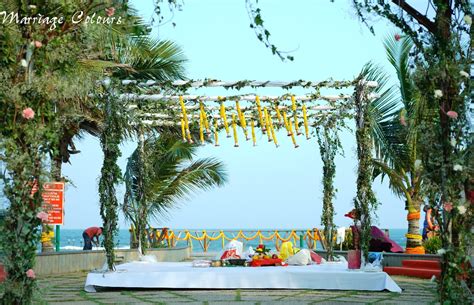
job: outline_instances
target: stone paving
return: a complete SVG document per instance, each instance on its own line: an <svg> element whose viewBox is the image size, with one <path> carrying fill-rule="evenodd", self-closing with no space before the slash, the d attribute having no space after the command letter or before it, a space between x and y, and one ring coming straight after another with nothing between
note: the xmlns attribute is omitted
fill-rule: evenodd
<svg viewBox="0 0 474 305"><path fill-rule="evenodd" d="M76 305L99 304L148 304L171 305L234 305L253 304L257 305L274 304L278 305L327 304L415 304L436 304L435 295L436 284L426 280L396 276L392 277L404 291L400 294L388 292L342 291L314 290L193 290L169 290L147 289L107 290L95 293L86 293L83 289L85 281L86 273L76 273L43 277L38 279L39 290L35 298L35 304L49 304L53 305L68 304Z"/></svg>

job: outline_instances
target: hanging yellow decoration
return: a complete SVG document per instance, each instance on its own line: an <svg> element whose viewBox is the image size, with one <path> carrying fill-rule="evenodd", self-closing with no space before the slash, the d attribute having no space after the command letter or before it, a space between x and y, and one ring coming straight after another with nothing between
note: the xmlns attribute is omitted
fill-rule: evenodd
<svg viewBox="0 0 474 305"><path fill-rule="evenodd" d="M298 120L297 111L296 101L294 96L291 96L292 105L293 115L295 127L295 131L297 135L300 135L302 133L299 130L299 124Z"/></svg>
<svg viewBox="0 0 474 305"><path fill-rule="evenodd" d="M183 141L186 141L185 123L183 118L181 118L181 125L182 137Z"/></svg>
<svg viewBox="0 0 474 305"><path fill-rule="evenodd" d="M234 147L239 147L238 141L238 137L236 123L236 115L234 114L232 114L232 125L234 137L234 143L235 141Z"/></svg>
<svg viewBox="0 0 474 305"><path fill-rule="evenodd" d="M223 121L227 136L228 137L230 137L230 133L228 124L226 116L226 112L224 103L222 102L221 101L220 111L220 115Z"/></svg>
<svg viewBox="0 0 474 305"><path fill-rule="evenodd" d="M215 146L219 146L218 141L218 124L217 119L214 118L214 134Z"/></svg>
<svg viewBox="0 0 474 305"><path fill-rule="evenodd" d="M247 127L244 114L243 113L240 108L239 101L236 101L236 108L240 122L242 129L243 129L246 140L249 140L248 136Z"/></svg>
<svg viewBox="0 0 474 305"><path fill-rule="evenodd" d="M259 118L260 125L262 130L262 133L265 133L265 125L263 119L263 117L260 104L260 100L259 96L256 96L256 101L257 107Z"/></svg>
<svg viewBox="0 0 474 305"><path fill-rule="evenodd" d="M209 136L211 132L210 129L209 123L204 107L204 105L201 101L200 104L200 109L203 117L204 127L205 127L207 136Z"/></svg>
<svg viewBox="0 0 474 305"><path fill-rule="evenodd" d="M183 117L186 131L188 141L191 143L192 143L191 135L189 127L189 122L187 116L186 109L183 98L182 96L179 96L179 101L181 106L182 112Z"/></svg>
<svg viewBox="0 0 474 305"><path fill-rule="evenodd" d="M302 108L303 114L304 125L306 137L309 141L310 137L308 123L306 107L304 104Z"/></svg>
<svg viewBox="0 0 474 305"><path fill-rule="evenodd" d="M255 130L254 121L255 120L251 119L251 132L253 144L253 146L256 146L256 139Z"/></svg>
<svg viewBox="0 0 474 305"><path fill-rule="evenodd" d="M287 136L291 136L292 132L291 131L290 125L288 121L288 119L286 113L287 112L283 112L283 119L285 127L287 131Z"/></svg>
<svg viewBox="0 0 474 305"><path fill-rule="evenodd" d="M279 124L280 124L284 123L282 122L282 118L280 110L278 104L275 104L275 108L277 117Z"/></svg>
<svg viewBox="0 0 474 305"><path fill-rule="evenodd" d="M203 112L201 111L200 110L199 127L199 133L201 144L205 145L204 144L204 130L203 132L204 126L203 128L204 123Z"/></svg>
<svg viewBox="0 0 474 305"><path fill-rule="evenodd" d="M291 134L291 138L293 143L295 147L296 148L300 147L299 146L296 142L295 136L292 129L292 122L290 118L289 123L289 127Z"/></svg>
<svg viewBox="0 0 474 305"><path fill-rule="evenodd" d="M272 120L270 116L268 118L269 122L270 130L272 137L274 144L275 142L276 147L279 147L278 140L277 142L276 134L274 129Z"/></svg>
<svg viewBox="0 0 474 305"><path fill-rule="evenodd" d="M265 124L267 132L268 142L271 142L272 140L271 136L270 125L269 123L270 121L267 108L265 106L264 108Z"/></svg>

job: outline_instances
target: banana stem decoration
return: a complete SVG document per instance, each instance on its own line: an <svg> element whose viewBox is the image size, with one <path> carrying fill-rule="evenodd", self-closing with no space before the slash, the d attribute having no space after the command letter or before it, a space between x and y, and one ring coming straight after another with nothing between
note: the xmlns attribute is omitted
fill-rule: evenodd
<svg viewBox="0 0 474 305"><path fill-rule="evenodd" d="M296 148L300 147L299 146L296 142L295 136L292 129L292 122L290 118L289 122L289 126L291 134L291 138L293 143L295 147Z"/></svg>
<svg viewBox="0 0 474 305"><path fill-rule="evenodd" d="M256 146L256 139L255 130L254 121L255 120L251 119L251 132L253 144L253 146Z"/></svg>
<svg viewBox="0 0 474 305"><path fill-rule="evenodd" d="M181 107L184 123L187 136L188 141L191 143L192 143L191 135L189 127L189 122L187 116L186 109L183 98L182 96L179 96L179 100Z"/></svg>
<svg viewBox="0 0 474 305"><path fill-rule="evenodd" d="M236 115L234 114L232 114L232 125L234 137L234 143L235 141L234 147L239 147L238 141L238 137L236 123Z"/></svg>
<svg viewBox="0 0 474 305"><path fill-rule="evenodd" d="M256 96L256 102L259 118L260 125L263 133L265 134L266 129L265 128L265 124L264 124L262 112L260 104L260 100L259 96Z"/></svg>
<svg viewBox="0 0 474 305"><path fill-rule="evenodd" d="M304 104L302 108L303 114L304 126L306 137L309 141L310 137L308 123L306 107Z"/></svg>
<svg viewBox="0 0 474 305"><path fill-rule="evenodd" d="M283 112L283 118L285 127L287 131L287 136L291 136L292 134L292 133L289 122L288 123L288 119L286 113L287 112Z"/></svg>
<svg viewBox="0 0 474 305"><path fill-rule="evenodd" d="M230 137L230 133L228 124L226 116L226 112L225 107L223 102L221 102L220 111L220 115L223 121L226 132L227 137Z"/></svg>
<svg viewBox="0 0 474 305"><path fill-rule="evenodd" d="M270 127L269 121L270 122L267 108L265 107L264 106L265 123L266 129L268 132L267 131L268 142L270 142L272 141Z"/></svg>
<svg viewBox="0 0 474 305"><path fill-rule="evenodd" d="M245 117L241 110L239 105L239 101L236 101L236 108L240 122L242 128L246 139L247 141L249 140L248 135L246 122Z"/></svg>
<svg viewBox="0 0 474 305"><path fill-rule="evenodd" d="M218 124L217 119L214 118L214 134L215 146L219 146L218 139Z"/></svg>
<svg viewBox="0 0 474 305"><path fill-rule="evenodd" d="M209 123L204 107L204 105L201 101L200 104L200 109L203 119L204 126L206 130L206 135L209 136L211 132L210 129Z"/></svg>
<svg viewBox="0 0 474 305"><path fill-rule="evenodd" d="M292 107L293 113L294 122L295 126L295 130L297 135L299 135L302 133L299 130L299 124L298 120L297 111L296 101L294 96L291 96Z"/></svg>

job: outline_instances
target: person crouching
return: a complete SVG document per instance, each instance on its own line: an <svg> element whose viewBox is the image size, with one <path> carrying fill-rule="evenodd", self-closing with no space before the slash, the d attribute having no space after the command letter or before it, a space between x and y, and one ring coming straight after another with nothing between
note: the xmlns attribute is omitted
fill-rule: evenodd
<svg viewBox="0 0 474 305"><path fill-rule="evenodd" d="M84 246L83 250L92 250L92 243L94 243L98 248L99 244L99 237L102 233L103 229L103 227L90 227L85 230L84 231L82 235L84 240Z"/></svg>

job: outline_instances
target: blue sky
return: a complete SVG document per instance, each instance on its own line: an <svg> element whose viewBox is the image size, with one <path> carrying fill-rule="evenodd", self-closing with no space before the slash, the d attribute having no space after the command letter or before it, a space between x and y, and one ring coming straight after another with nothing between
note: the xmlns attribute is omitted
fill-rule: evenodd
<svg viewBox="0 0 474 305"><path fill-rule="evenodd" d="M331 4L329 0L310 1L278 1L260 0L265 23L271 32L272 41L283 50L293 51L295 62L282 62L259 42L250 28L244 0L188 0L180 13L176 12L173 21L176 27L169 23L153 30L153 34L163 39L170 39L182 46L189 61L186 66L188 77L193 79L212 78L227 80L251 79L256 80L323 80L331 77L338 80L353 79L359 72L364 64L370 61L383 65L393 74L386 59L382 43L383 36L393 33L393 28L383 20L374 19L376 36L372 35L357 19L349 1L339 0ZM303 228L320 227L322 188L321 178L322 166L316 140L307 141L302 138L298 140L300 147L295 150L285 134L279 132L280 147L276 148L261 135L257 136L259 145L255 148L249 143L242 142L240 148L234 148L232 139L227 139L221 134L221 146L217 148L211 145L200 148L199 157L217 157L226 164L230 182L225 187L194 195L191 201L184 202L165 219L155 225L176 228ZM98 139L86 137L77 144L82 153L71 157L72 165L64 165L64 174L76 185L67 187L65 228L83 228L101 223L99 214L98 183L102 157ZM345 155L336 157L337 173L335 183L338 190L335 206L336 213L335 220L337 226L349 226L350 220L342 216L352 208L352 202L356 189L355 135L348 131L341 134ZM376 222L383 228L406 228L406 219L403 201L393 196L388 187L377 182L374 186L380 205ZM153 10L153 0L137 1L131 2L147 20ZM119 162L122 169L136 144L129 142L122 146L123 155ZM264 94L284 94L286 90L276 89L247 89L241 92ZM222 89L201 89L200 94L233 94ZM121 218L120 225L122 229L128 227ZM120 200L124 192L121 187L118 192ZM293 90L300 94L307 91Z"/></svg>

